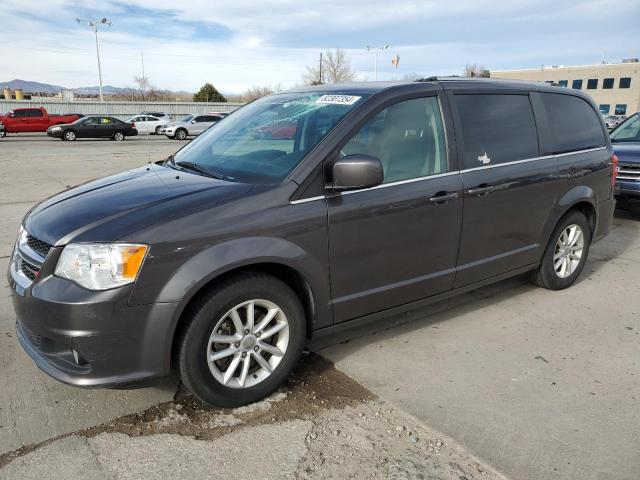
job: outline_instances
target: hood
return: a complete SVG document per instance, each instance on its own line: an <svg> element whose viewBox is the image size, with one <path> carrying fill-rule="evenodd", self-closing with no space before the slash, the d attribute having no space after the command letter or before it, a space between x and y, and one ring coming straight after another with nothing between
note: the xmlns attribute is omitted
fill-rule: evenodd
<svg viewBox="0 0 640 480"><path fill-rule="evenodd" d="M59 124L51 125L47 130L51 129L56 127L65 128L69 127L73 125L72 123L65 123L63 124Z"/></svg>
<svg viewBox="0 0 640 480"><path fill-rule="evenodd" d="M71 241L114 241L138 229L179 214L184 215L196 210L215 206L238 197L251 189L251 185L227 182L152 164L146 166L87 183L58 194L40 203L27 214L24 224L29 233L39 239L53 245L63 245Z"/></svg>
<svg viewBox="0 0 640 480"><path fill-rule="evenodd" d="M636 163L640 164L640 143L613 143L613 148L614 152L622 163Z"/></svg>

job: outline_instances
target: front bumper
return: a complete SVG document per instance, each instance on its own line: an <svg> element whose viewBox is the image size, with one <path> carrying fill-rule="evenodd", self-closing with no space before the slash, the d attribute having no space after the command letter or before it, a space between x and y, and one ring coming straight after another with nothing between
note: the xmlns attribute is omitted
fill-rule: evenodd
<svg viewBox="0 0 640 480"><path fill-rule="evenodd" d="M128 301L133 286L129 286L98 292L86 290L69 281L52 275L52 252L43 266L40 275L28 288L23 288L15 281L12 261L9 271L9 281L14 309L17 316L16 326L18 338L23 348L41 370L61 382L81 387L113 387L144 383L151 379L162 377L170 374L170 356L174 316L176 304L169 303L129 306Z"/></svg>
<svg viewBox="0 0 640 480"><path fill-rule="evenodd" d="M175 128L162 128L159 133L164 135L172 137L175 136Z"/></svg>
<svg viewBox="0 0 640 480"><path fill-rule="evenodd" d="M618 179L616 182L615 191L615 195L619 197L623 197L640 198L640 181L636 180L624 180Z"/></svg>
<svg viewBox="0 0 640 480"><path fill-rule="evenodd" d="M61 138L63 133L63 131L62 129L53 131L49 129L46 131L47 135L55 138Z"/></svg>

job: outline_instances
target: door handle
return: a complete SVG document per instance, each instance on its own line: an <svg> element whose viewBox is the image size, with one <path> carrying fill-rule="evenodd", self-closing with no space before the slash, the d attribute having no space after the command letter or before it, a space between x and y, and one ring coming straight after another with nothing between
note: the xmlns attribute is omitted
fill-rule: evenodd
<svg viewBox="0 0 640 480"><path fill-rule="evenodd" d="M443 192L438 192L433 196L429 198L429 201L435 203L439 205L444 204L452 200L454 200L458 198L458 193L456 192L451 193Z"/></svg>
<svg viewBox="0 0 640 480"><path fill-rule="evenodd" d="M469 189L466 193L471 196L483 196L487 195L497 189L497 187L493 186L487 186L486 183L475 188Z"/></svg>

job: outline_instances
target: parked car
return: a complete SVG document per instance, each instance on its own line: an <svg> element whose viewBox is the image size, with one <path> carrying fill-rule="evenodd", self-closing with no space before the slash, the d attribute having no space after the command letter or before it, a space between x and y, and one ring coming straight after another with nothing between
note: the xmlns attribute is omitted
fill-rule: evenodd
<svg viewBox="0 0 640 480"><path fill-rule="evenodd" d="M189 136L197 136L219 121L224 117L219 114L213 113L206 113L208 114L194 115L189 115L179 121L169 123L160 129L159 133L167 136L167 137L179 140L184 140Z"/></svg>
<svg viewBox="0 0 640 480"><path fill-rule="evenodd" d="M9 279L20 344L40 368L58 380L77 386L121 386L166 376L174 366L187 387L205 402L229 408L265 397L285 381L307 343L526 272L538 286L557 291L573 285L584 267L591 244L609 233L614 208L615 158L605 127L592 100L578 90L488 79L430 78L420 82L323 85L265 97L248 104L165 160L71 188L36 205L24 218L10 264ZM273 116L296 120L295 142L255 138L255 132L273 123Z"/></svg>
<svg viewBox="0 0 640 480"><path fill-rule="evenodd" d="M83 116L79 114L73 114L57 115L49 114L45 108L17 108L10 111L5 115L0 117L0 121L4 124L6 133L37 132L45 132L51 126L72 123Z"/></svg>
<svg viewBox="0 0 640 480"><path fill-rule="evenodd" d="M631 205L631 200L640 200L640 113L636 113L628 118L613 131L610 135L614 151L619 158L618 173L615 192L620 204L623 208L629 208Z"/></svg>
<svg viewBox="0 0 640 480"><path fill-rule="evenodd" d="M124 122L116 118L107 116L87 116L68 124L58 125L51 127L47 130L47 135L63 140L72 141L78 138L109 138L113 140L120 141L124 140L127 136L134 136L139 134L134 124Z"/></svg>
<svg viewBox="0 0 640 480"><path fill-rule="evenodd" d="M128 123L134 123L139 133L154 134L158 134L163 126L169 124L169 119L165 118L160 118L150 115L137 115L139 116L134 116L125 121Z"/></svg>
<svg viewBox="0 0 640 480"><path fill-rule="evenodd" d="M167 122L171 121L171 116L169 113L163 112L151 112L145 111L138 114L141 115L150 115L154 117L166 120Z"/></svg>
<svg viewBox="0 0 640 480"><path fill-rule="evenodd" d="M624 121L627 117L623 115L607 115L604 120L607 127L610 131L611 130L618 126L618 125Z"/></svg>

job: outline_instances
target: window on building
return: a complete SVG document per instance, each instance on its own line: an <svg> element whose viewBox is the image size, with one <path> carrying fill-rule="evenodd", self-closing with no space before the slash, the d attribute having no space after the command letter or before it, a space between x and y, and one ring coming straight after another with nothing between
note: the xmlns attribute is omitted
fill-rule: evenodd
<svg viewBox="0 0 640 480"><path fill-rule="evenodd" d="M390 106L371 118L340 150L343 155L361 154L372 155L379 158L383 167L384 183L387 183L421 177L446 172L448 167L444 128L437 96L403 101Z"/></svg>
<svg viewBox="0 0 640 480"><path fill-rule="evenodd" d="M609 114L610 112L610 105L608 104L600 104L599 107L600 112L604 115Z"/></svg>
<svg viewBox="0 0 640 480"><path fill-rule="evenodd" d="M568 80L560 80L559 82L559 86L562 87L568 87Z"/></svg>
<svg viewBox="0 0 640 480"><path fill-rule="evenodd" d="M572 88L575 89L581 90L582 89L583 81L582 79L572 80Z"/></svg>
<svg viewBox="0 0 640 480"><path fill-rule="evenodd" d="M549 121L552 140L552 153L560 153L603 146L606 142L600 119L589 103L582 98L570 95L561 94L541 93L542 99Z"/></svg>
<svg viewBox="0 0 640 480"><path fill-rule="evenodd" d="M533 113L528 95L508 95L479 94L475 95L455 95L455 101L462 128L462 139L464 155L464 168L472 168L531 158L539 156L537 133Z"/></svg>
<svg viewBox="0 0 640 480"><path fill-rule="evenodd" d="M603 81L603 89L613 89L614 85L614 78L605 78Z"/></svg>
<svg viewBox="0 0 640 480"><path fill-rule="evenodd" d="M627 104L616 104L614 113L616 114L614 115L626 115L627 109Z"/></svg>
<svg viewBox="0 0 640 480"><path fill-rule="evenodd" d="M587 85L587 89L597 89L598 87L598 79L588 79Z"/></svg>
<svg viewBox="0 0 640 480"><path fill-rule="evenodd" d="M622 88L626 89L630 88L631 84L631 78L629 77L624 77L619 79L619 88L624 89Z"/></svg>

